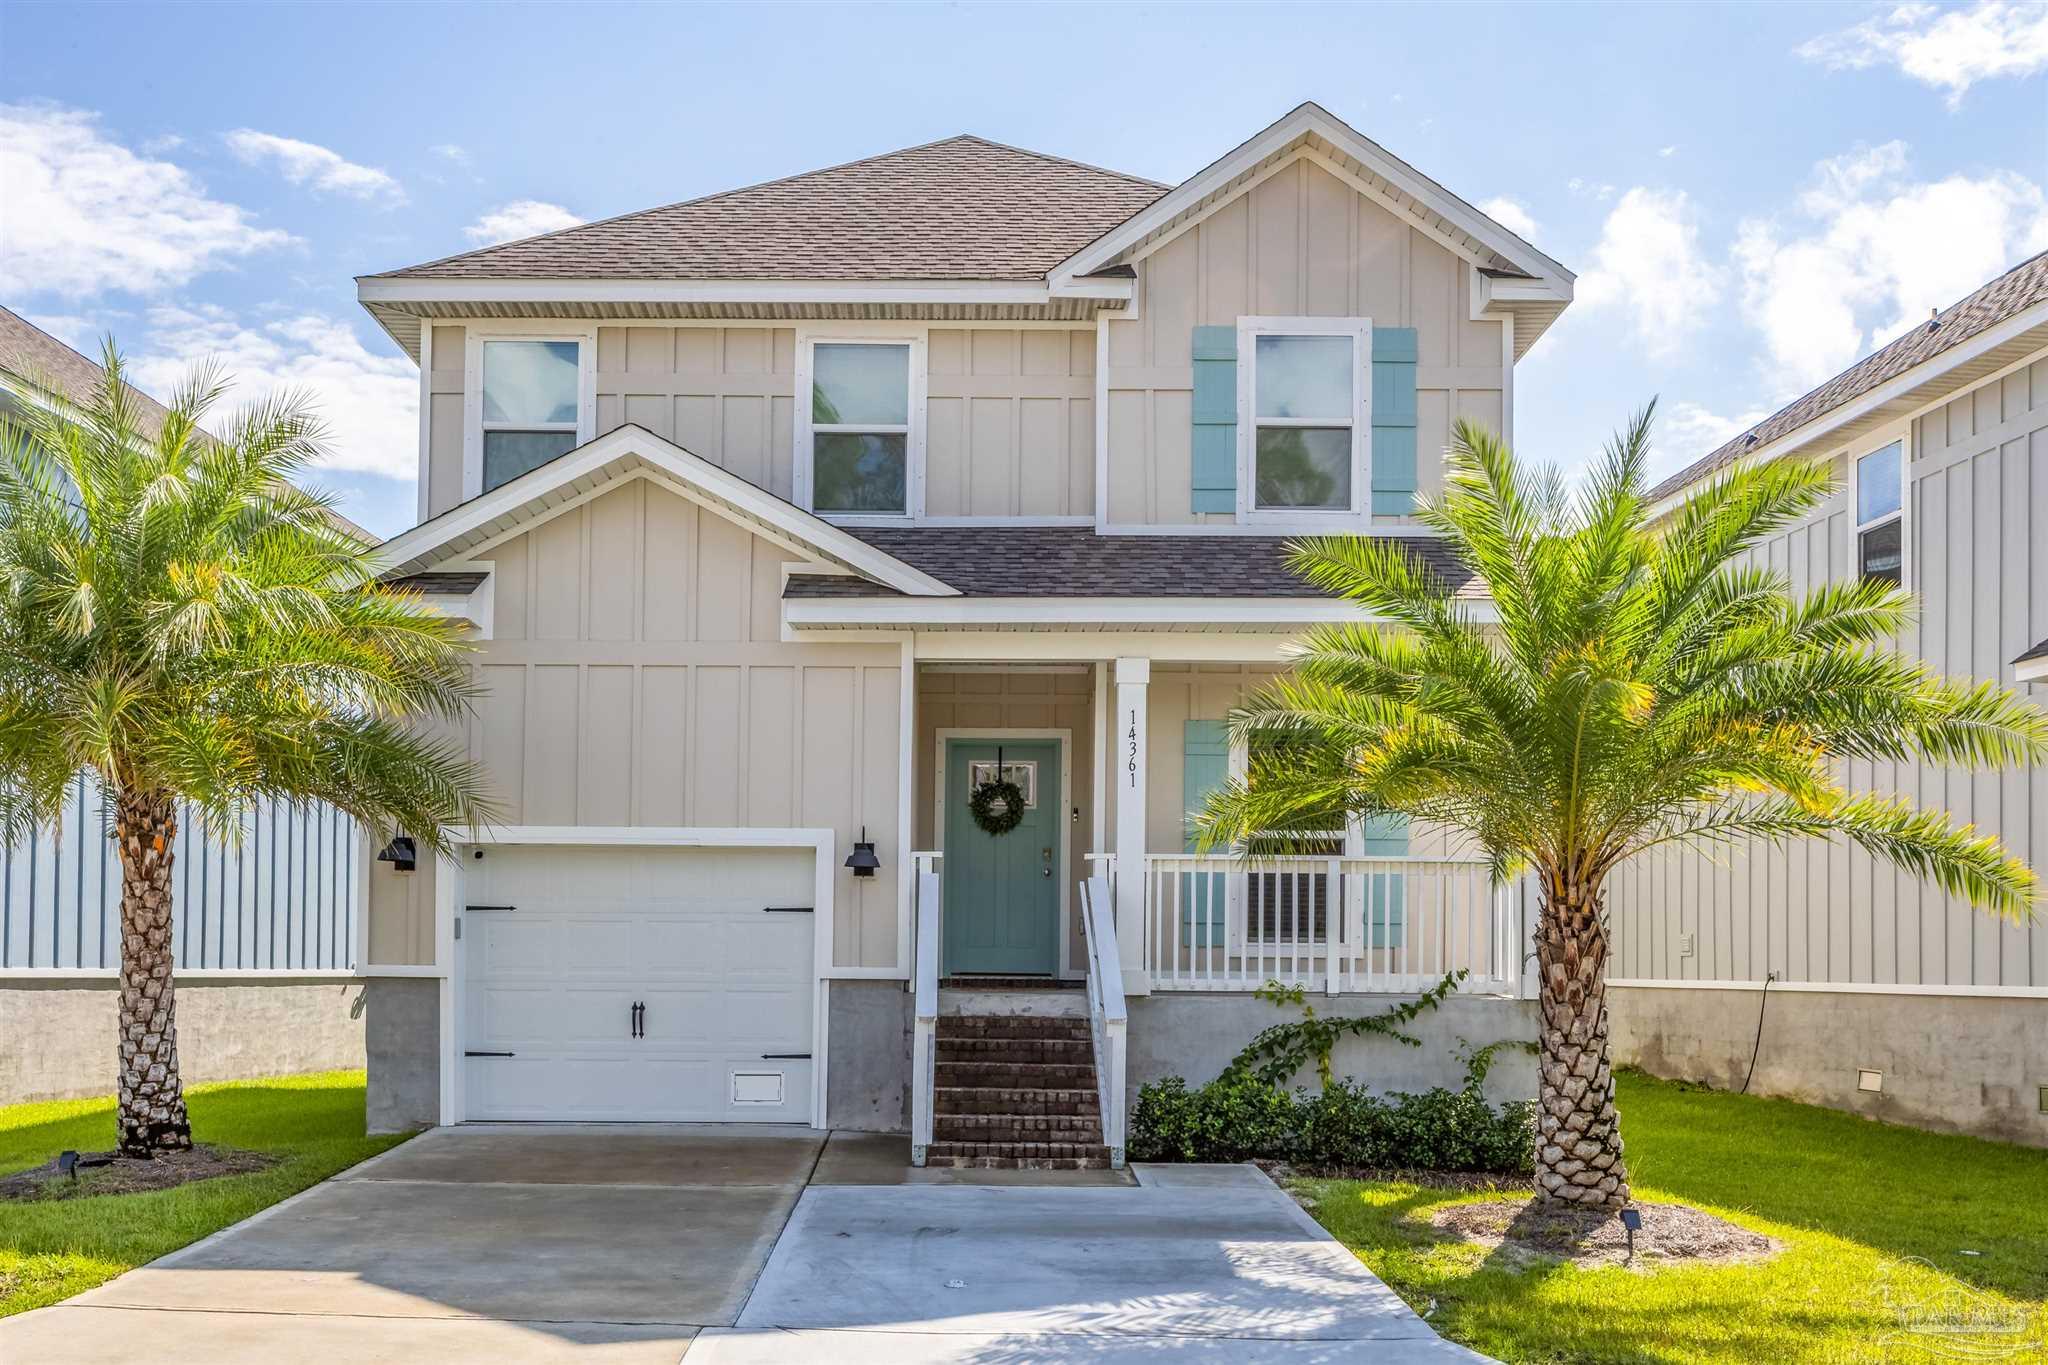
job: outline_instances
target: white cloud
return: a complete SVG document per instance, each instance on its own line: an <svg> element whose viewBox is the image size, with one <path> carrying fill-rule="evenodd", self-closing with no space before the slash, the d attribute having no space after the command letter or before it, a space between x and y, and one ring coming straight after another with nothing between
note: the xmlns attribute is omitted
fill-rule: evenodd
<svg viewBox="0 0 2048 1365"><path fill-rule="evenodd" d="M159 396L170 393L195 363L212 356L234 383L226 401L237 408L281 389L305 392L329 427L329 454L319 467L406 480L416 478L418 374L404 356L377 356L366 349L347 325L330 317L307 313L264 324L247 324L221 308L206 306L191 309L166 307L151 310L147 339L129 357L135 384ZM216 431L226 424L217 417L211 423Z"/></svg>
<svg viewBox="0 0 2048 1365"><path fill-rule="evenodd" d="M506 204L485 214L475 223L464 229L465 235L480 246L519 239L578 225L584 221L561 206L536 200L518 200Z"/></svg>
<svg viewBox="0 0 2048 1365"><path fill-rule="evenodd" d="M1614 306L1628 310L1637 339L1653 358L1678 353L1705 319L1721 293L1721 273L1701 252L1695 215L1685 192L1634 187L1625 192L1606 220L1586 272L1578 280L1577 298L1584 311L1595 312Z"/></svg>
<svg viewBox="0 0 2048 1365"><path fill-rule="evenodd" d="M435 155L443 159L459 165L467 165L471 159L467 150L460 145L445 143L435 145L429 149Z"/></svg>
<svg viewBox="0 0 2048 1365"><path fill-rule="evenodd" d="M1769 410L1759 409L1732 416L1721 415L1696 402L1679 400L1661 408L1656 424L1656 467L1663 473L1673 472L1708 454L1769 415Z"/></svg>
<svg viewBox="0 0 2048 1365"><path fill-rule="evenodd" d="M1812 39L1795 49L1798 56L1836 70L1891 65L1908 77L1947 92L1948 107L1956 108L1972 84L1988 79L2025 76L2048 69L2048 6L1984 0L1969 9L1943 9L1927 3L1906 3L1849 28Z"/></svg>
<svg viewBox="0 0 2048 1365"><path fill-rule="evenodd" d="M383 170L350 162L330 149L312 143L244 128L225 134L226 145L241 160L252 165L273 165L291 184L305 184L318 191L340 194L363 200L382 199L392 204L401 203L406 199L401 185Z"/></svg>
<svg viewBox="0 0 2048 1365"><path fill-rule="evenodd" d="M1740 226L1733 256L1742 279L1743 316L1764 335L1776 397L1790 397L1830 377L1939 308L1952 304L2026 255L2048 247L2048 204L2040 187L2008 170L1917 183L1911 179L1907 145L1891 142L1820 162L1789 223L1780 218L1746 220Z"/></svg>
<svg viewBox="0 0 2048 1365"><path fill-rule="evenodd" d="M1616 194L1616 186L1607 183L1590 181L1582 177L1572 177L1567 183L1567 189L1574 194L1586 195L1600 201L1611 199Z"/></svg>
<svg viewBox="0 0 2048 1365"><path fill-rule="evenodd" d="M1524 204L1508 196L1501 196L1485 201L1479 206L1484 213L1524 239L1532 239L1538 230L1538 225Z"/></svg>
<svg viewBox="0 0 2048 1365"><path fill-rule="evenodd" d="M1661 158L1671 158L1680 150L1678 145L1666 145L1658 150L1657 155Z"/></svg>
<svg viewBox="0 0 2048 1365"><path fill-rule="evenodd" d="M114 288L148 295L182 283L233 258L290 243L288 233L258 227L241 207L209 197L199 182L175 164L141 157L101 133L94 113L42 103L0 105L0 199L4 199L4 247L0 247L0 291L15 296L36 292L83 298Z"/></svg>

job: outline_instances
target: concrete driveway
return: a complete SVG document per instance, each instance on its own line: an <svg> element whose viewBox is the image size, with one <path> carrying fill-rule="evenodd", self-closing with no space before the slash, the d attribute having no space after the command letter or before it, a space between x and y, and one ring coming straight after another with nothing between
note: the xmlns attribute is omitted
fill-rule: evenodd
<svg viewBox="0 0 2048 1365"><path fill-rule="evenodd" d="M909 1171L904 1139L777 1128L514 1125L436 1130L201 1242L58 1306L0 1322L0 1360L125 1365L143 1357L239 1365L313 1359L412 1365L419 1361L619 1365L746 1365L766 1361L1123 1361L1202 1352L1216 1359L1435 1361L1478 1358L1446 1344L1264 1177L1248 1166L1070 1173Z"/></svg>

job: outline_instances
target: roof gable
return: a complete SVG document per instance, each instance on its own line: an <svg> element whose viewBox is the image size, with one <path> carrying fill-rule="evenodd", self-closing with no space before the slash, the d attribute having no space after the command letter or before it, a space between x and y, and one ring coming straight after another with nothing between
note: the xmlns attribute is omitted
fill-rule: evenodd
<svg viewBox="0 0 2048 1365"><path fill-rule="evenodd" d="M1158 183L962 134L925 145L473 251L369 278L508 279L1041 280L1053 265L1167 190Z"/></svg>
<svg viewBox="0 0 2048 1365"><path fill-rule="evenodd" d="M1570 301L1574 274L1498 222L1311 101L1304 103L1058 264L1051 273L1054 286L1122 264L1246 190L1278 162L1308 153L1324 158L1375 198L1494 278L1547 287L1562 302Z"/></svg>
<svg viewBox="0 0 2048 1365"><path fill-rule="evenodd" d="M411 577L463 561L634 477L647 477L741 525L828 565L867 577L910 596L956 596L956 589L644 428L628 424L386 541L377 552L378 573L388 579Z"/></svg>

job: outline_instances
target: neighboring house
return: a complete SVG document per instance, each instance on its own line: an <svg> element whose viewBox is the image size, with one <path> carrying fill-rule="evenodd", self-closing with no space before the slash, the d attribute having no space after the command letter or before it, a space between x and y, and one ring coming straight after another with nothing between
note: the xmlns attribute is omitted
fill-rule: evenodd
<svg viewBox="0 0 2048 1365"><path fill-rule="evenodd" d="M1797 843L1784 851L1739 851L1717 862L1689 854L1643 859L1625 869L1609 897L1617 945L1609 982L1617 1059L1665 1074L1825 1103L1876 1116L2048 1146L2048 922L2008 925L1842 844ZM1663 505L1734 462L1799 456L1832 460L1839 489L1813 518L1775 538L1761 558L1802 589L1860 572L1902 584L1921 598L1920 616L1899 643L1941 674L2014 686L2039 705L2048 701L2048 253L2017 266L1657 487ZM2037 871L2048 870L2048 770L1959 773L1930 764L1849 763L1845 778L1853 789L1899 793L1997 836Z"/></svg>
<svg viewBox="0 0 2048 1365"><path fill-rule="evenodd" d="M352 822L331 809L266 805L252 814L239 841L220 838L195 816L180 821L173 911L181 1057L187 1081L236 1078L362 1065L361 987L354 975L359 924L358 836ZM35 1046L0 1047L0 1103L107 1093L115 1078L120 875L96 778L80 774L58 827L0 847L0 1039L35 1039ZM75 414L104 379L100 366L5 308L0 308L0 427L16 427L29 408ZM130 389L138 429L154 437L168 413L155 399Z"/></svg>
<svg viewBox="0 0 2048 1365"><path fill-rule="evenodd" d="M1273 978L1309 986L1321 1014L1372 1012L1457 968L1472 973L1458 999L1423 1023L1430 1045L1339 1057L1376 1086L1455 1079L1454 1041L1528 1035L1520 916L1472 860L1432 861L1398 828L1332 830L1328 856L1250 877L1227 859L1188 859L1185 813L1238 764L1221 722L1305 625L1357 615L1290 575L1281 560L1288 534L1342 529L1392 537L1452 572L1412 515L1416 495L1436 489L1453 418L1512 429L1514 365L1572 299L1573 275L1529 243L1311 103L1172 187L966 136L360 279L359 300L421 368L420 524L385 545L385 570L476 625L479 702L455 736L493 775L505 822L440 866L367 868L371 1120L380 1127L470 1119L767 1120L911 1131L933 1160L1103 1159L1127 1085L1170 1071L1204 1080L1280 1013L1248 993ZM999 772L1021 785L1022 826L998 837L976 823L968 797ZM1104 996L1088 1042L1031 1031L1008 1016ZM992 978L1093 990L991 993ZM873 876L847 866L872 846Z"/></svg>

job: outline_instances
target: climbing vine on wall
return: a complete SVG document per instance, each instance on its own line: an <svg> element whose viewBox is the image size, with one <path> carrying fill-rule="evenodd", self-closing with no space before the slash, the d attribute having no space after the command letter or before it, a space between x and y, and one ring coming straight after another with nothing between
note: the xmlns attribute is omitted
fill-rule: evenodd
<svg viewBox="0 0 2048 1365"><path fill-rule="evenodd" d="M1331 1053L1336 1043L1345 1036L1377 1034L1409 1046L1421 1047L1421 1040L1400 1030L1423 1014L1439 1007L1469 973L1459 968L1411 1001L1400 1002L1375 1015L1345 1018L1318 1017L1303 988L1270 981L1254 994L1280 1007L1300 1006L1303 1018L1271 1026L1258 1034L1232 1061L1224 1074L1245 1073L1270 1086L1283 1086L1313 1058L1322 1087L1332 1084Z"/></svg>

